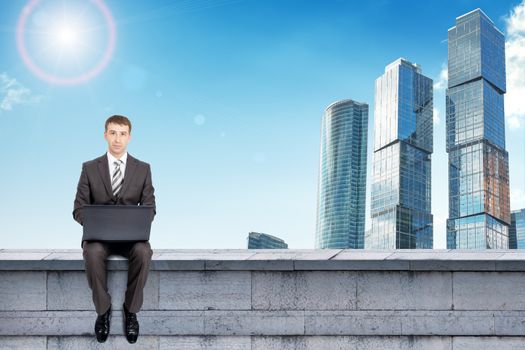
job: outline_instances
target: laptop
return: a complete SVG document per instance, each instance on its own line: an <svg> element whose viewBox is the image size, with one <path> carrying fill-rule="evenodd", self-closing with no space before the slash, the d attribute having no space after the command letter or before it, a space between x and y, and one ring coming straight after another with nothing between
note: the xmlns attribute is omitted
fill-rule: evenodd
<svg viewBox="0 0 525 350"><path fill-rule="evenodd" d="M151 225L154 215L154 206L116 205L85 205L82 207L83 221L83 235L82 240L104 241L113 242L140 241L149 241Z"/></svg>

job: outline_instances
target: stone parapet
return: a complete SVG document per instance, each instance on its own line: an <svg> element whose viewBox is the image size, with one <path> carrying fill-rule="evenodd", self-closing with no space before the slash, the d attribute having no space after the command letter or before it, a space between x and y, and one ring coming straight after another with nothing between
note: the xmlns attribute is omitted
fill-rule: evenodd
<svg viewBox="0 0 525 350"><path fill-rule="evenodd" d="M139 314L142 335L135 348L160 349L469 349L491 348L490 344L497 344L498 350L520 348L525 340L525 253L518 251L401 250L393 251L339 250L154 250L150 274L145 288L143 309ZM0 250L0 349L58 349L99 347L92 334L96 316L85 276L81 250L5 250ZM111 256L108 262L110 292L114 309L110 342L113 349L127 346L123 336L121 311L126 283L127 259Z"/></svg>

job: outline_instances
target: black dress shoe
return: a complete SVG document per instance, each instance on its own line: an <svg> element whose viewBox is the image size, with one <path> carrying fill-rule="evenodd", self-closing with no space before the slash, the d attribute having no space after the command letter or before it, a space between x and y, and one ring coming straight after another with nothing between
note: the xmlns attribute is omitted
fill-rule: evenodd
<svg viewBox="0 0 525 350"><path fill-rule="evenodd" d="M95 332L97 340L100 344L106 341L108 337L110 330L111 309L111 305L110 307L106 313L97 317L95 324Z"/></svg>
<svg viewBox="0 0 525 350"><path fill-rule="evenodd" d="M136 313L129 312L124 303L123 307L124 313L124 329L127 341L132 344L134 344L137 340L139 333L139 324L137 318Z"/></svg>

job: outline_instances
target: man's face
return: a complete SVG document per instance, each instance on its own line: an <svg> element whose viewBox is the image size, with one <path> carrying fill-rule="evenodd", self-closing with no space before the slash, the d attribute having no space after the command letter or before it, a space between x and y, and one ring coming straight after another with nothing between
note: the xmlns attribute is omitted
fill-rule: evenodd
<svg viewBox="0 0 525 350"><path fill-rule="evenodd" d="M108 143L108 150L114 157L119 158L126 152L128 142L130 141L131 137L128 126L113 123L109 123L107 129L104 134L104 137Z"/></svg>

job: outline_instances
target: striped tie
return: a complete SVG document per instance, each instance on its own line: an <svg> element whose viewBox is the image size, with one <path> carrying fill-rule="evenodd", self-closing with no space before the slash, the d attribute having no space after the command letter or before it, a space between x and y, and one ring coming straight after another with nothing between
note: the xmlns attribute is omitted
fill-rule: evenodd
<svg viewBox="0 0 525 350"><path fill-rule="evenodd" d="M115 168L112 177L112 183L111 183L113 195L117 198L120 193L122 186L123 179L121 170L120 166L123 162L120 160L114 162Z"/></svg>

